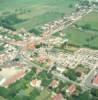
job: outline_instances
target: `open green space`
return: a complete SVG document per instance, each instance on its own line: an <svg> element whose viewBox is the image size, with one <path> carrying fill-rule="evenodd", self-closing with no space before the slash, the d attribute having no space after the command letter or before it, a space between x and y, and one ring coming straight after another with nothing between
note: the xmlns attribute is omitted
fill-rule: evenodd
<svg viewBox="0 0 98 100"><path fill-rule="evenodd" d="M69 43L80 47L88 47L96 49L98 49L98 33L96 32L91 31L93 32L87 32L89 31L82 30L75 28L67 28L69 29L65 29L64 32L65 33L67 38L69 39Z"/></svg>
<svg viewBox="0 0 98 100"><path fill-rule="evenodd" d="M98 17L98 12L97 11L95 12L90 13L81 19L75 24L79 24L77 25L82 26L89 25L89 28L92 30L97 30L98 32L98 19L97 21Z"/></svg>
<svg viewBox="0 0 98 100"><path fill-rule="evenodd" d="M48 22L59 18L63 16L65 14L69 14L73 11L75 7L73 6L76 4L77 0L57 0L59 1L55 0L0 0L0 19L4 16L8 16L7 18L11 17L9 16L10 14L12 18L12 15L17 15L10 21L12 21L13 22L10 24L13 24L12 27L17 29L24 28L28 30ZM13 21L12 20L15 20L13 19L21 21L20 23L14 23L17 21Z"/></svg>
<svg viewBox="0 0 98 100"><path fill-rule="evenodd" d="M94 11L90 13L82 18L73 25L74 26L76 27L69 27L68 29L64 29L64 33L65 33L69 40L69 43L80 47L88 47L96 49L98 49L98 44L97 46L98 42L98 19L97 21L98 17L98 12L96 11Z"/></svg>

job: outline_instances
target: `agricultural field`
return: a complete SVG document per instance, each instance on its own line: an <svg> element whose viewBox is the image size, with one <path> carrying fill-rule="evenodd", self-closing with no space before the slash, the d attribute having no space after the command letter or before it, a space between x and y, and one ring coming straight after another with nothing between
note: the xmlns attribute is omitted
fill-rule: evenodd
<svg viewBox="0 0 98 100"><path fill-rule="evenodd" d="M78 21L71 26L67 29L66 28L62 31L66 34L66 37L68 37L70 45L71 44L76 45L80 47L88 47L96 49L98 49L98 19L97 21L98 17L98 12L96 11L94 11L92 12L87 15L83 17Z"/></svg>
<svg viewBox="0 0 98 100"><path fill-rule="evenodd" d="M70 28L63 30L63 32L67 35L65 36L69 39L69 43L72 44L76 45L80 47L85 47L96 48L94 49L98 48L98 33L93 31L89 32L89 31L82 30L75 28L70 27Z"/></svg>
<svg viewBox="0 0 98 100"><path fill-rule="evenodd" d="M78 24L79 26L83 26L88 24L90 29L93 30L94 30L98 31L98 19L97 21L98 17L98 11L94 11L94 12L88 14L88 15L84 17L75 24Z"/></svg>
<svg viewBox="0 0 98 100"><path fill-rule="evenodd" d="M93 2L82 0L0 0L0 42L1 40L0 47L0 100L97 100L98 96L98 65L97 67L98 61L98 23L97 18L98 20L98 12L93 10L97 10L96 6L98 2Z"/></svg>
<svg viewBox="0 0 98 100"><path fill-rule="evenodd" d="M18 30L19 29L24 28L28 30L33 29L31 28L38 27L40 25L42 25L48 22L59 18L66 14L70 14L74 9L72 8L76 8L73 6L76 4L77 0L58 0L58 3L57 0L15 0L17 1L13 0L0 0L0 22L2 26L2 22L5 25L9 25L14 28Z"/></svg>

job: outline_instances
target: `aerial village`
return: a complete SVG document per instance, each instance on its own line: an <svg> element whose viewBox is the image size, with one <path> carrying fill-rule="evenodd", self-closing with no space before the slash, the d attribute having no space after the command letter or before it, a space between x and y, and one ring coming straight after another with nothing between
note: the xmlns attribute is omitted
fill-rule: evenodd
<svg viewBox="0 0 98 100"><path fill-rule="evenodd" d="M71 98L73 95L77 96L82 93L82 92L90 89L91 88L98 88L98 50L95 50L90 48L86 48L76 47L72 45L69 44L69 39L65 36L67 35L60 31L66 26L67 27L69 26L82 17L89 13L94 9L95 5L94 6L89 8L83 7L85 8L82 7L79 12L75 12L69 17L64 17L64 18L44 25L40 27L43 32L40 36L36 36L34 33L30 33L24 29L19 30L21 31L13 31L9 29L5 28L1 26L0 29L0 86L5 88L7 89L11 89L15 90L12 94L17 96L20 95L30 96L31 94L35 92L35 96L33 96L34 100L70 100L67 98ZM58 32L59 30L59 36L56 36L55 33ZM3 96L6 97L6 94ZM26 100L30 100L28 99L23 99Z"/></svg>

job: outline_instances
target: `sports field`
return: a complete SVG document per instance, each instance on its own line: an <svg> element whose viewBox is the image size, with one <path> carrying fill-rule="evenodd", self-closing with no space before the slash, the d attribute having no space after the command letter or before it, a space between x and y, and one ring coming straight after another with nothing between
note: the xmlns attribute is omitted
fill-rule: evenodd
<svg viewBox="0 0 98 100"><path fill-rule="evenodd" d="M38 27L39 25L43 25L43 24L53 20L57 19L61 17L65 14L70 14L73 9L74 11L74 5L76 4L77 0L0 0L0 20L3 16L7 16L8 17L2 20L8 20L9 16L10 18L9 14L10 16L11 14L11 18L14 14L13 20L18 20L13 22L12 23L12 18L8 21L7 22L7 23L11 23L12 28L13 27L17 29L24 28L28 30L34 28L34 27ZM15 23L18 21L19 19L19 23ZM11 22L10 21L11 19Z"/></svg>

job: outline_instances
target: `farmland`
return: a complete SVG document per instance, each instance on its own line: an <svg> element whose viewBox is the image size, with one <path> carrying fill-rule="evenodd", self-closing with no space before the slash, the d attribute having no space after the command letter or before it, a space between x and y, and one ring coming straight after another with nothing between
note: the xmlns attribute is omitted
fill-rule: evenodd
<svg viewBox="0 0 98 100"><path fill-rule="evenodd" d="M96 32L89 32L84 30L80 30L76 28L67 28L69 29L65 29L64 32L66 34L66 38L67 36L69 40L69 43L82 47L89 47L94 48L98 48L98 44L97 46L98 42L98 33Z"/></svg>
<svg viewBox="0 0 98 100"><path fill-rule="evenodd" d="M16 29L19 29L24 28L28 30L33 28L34 27L38 27L39 25L43 25L43 24L53 20L57 19L61 17L65 14L70 14L74 9L73 10L74 6L73 5L78 1L76 0L58 0L58 2L55 0L38 0L40 1L34 0L19 0L15 1L11 0L0 0L0 20L2 19L3 21L2 22L8 19L6 18L9 18L9 16L14 16L12 15L16 16L12 19L19 21L17 20L21 21L19 23L15 23L15 21L13 25L11 24L11 28L12 27ZM5 17L4 18L4 19L1 18ZM11 21L13 20L8 20L10 21ZM10 25L9 23L6 24L9 24Z"/></svg>
<svg viewBox="0 0 98 100"><path fill-rule="evenodd" d="M89 24L91 28L91 30L98 30L98 19L97 21L98 17L98 12L96 11L97 12L93 12L84 17L76 23L80 26L86 25L84 24Z"/></svg>
<svg viewBox="0 0 98 100"><path fill-rule="evenodd" d="M3 22L4 27L5 26L11 27L17 30L21 30L19 29L24 28L28 30L32 30L34 28L40 27L39 26L52 21L60 18L64 15L68 15L67 16L72 13L73 10L75 10L75 7L74 7L77 2L77 0L58 0L58 2L55 0L39 0L41 1L33 0L19 0L15 1L11 0L0 0L0 20L1 26ZM80 27L82 27L86 25L89 25L90 29L88 30L81 30L78 28L70 28L63 30L66 35L68 38L70 43L81 46L87 46L89 45L91 47L97 48L98 38L95 36L98 36L97 32L98 28L98 21L95 19L98 19L98 12L92 12L75 23L76 24ZM91 38L94 38L92 41Z"/></svg>
<svg viewBox="0 0 98 100"><path fill-rule="evenodd" d="M0 0L0 100L59 100L95 100L95 98L98 98L98 40L98 14L97 9L98 1L94 2L93 1L77 0Z"/></svg>
<svg viewBox="0 0 98 100"><path fill-rule="evenodd" d="M83 17L78 21L71 26L67 29L65 28L63 31L69 39L69 43L82 47L85 47L96 48L94 49L98 48L98 44L97 46L98 42L98 20L95 19L98 19L98 12L96 11L94 11L92 12L87 15Z"/></svg>

